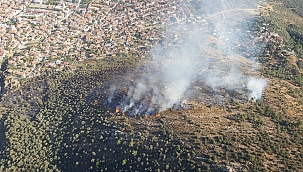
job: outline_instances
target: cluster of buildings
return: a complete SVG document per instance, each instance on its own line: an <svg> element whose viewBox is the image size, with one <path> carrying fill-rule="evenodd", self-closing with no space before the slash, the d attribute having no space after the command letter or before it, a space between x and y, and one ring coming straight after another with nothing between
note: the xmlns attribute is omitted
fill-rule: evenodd
<svg viewBox="0 0 303 172"><path fill-rule="evenodd" d="M219 30L214 30L212 34L220 41L226 46L222 48L226 54L232 53L234 52L239 53L243 56L250 59L258 58L257 55L262 54L270 54L271 51L275 51L278 47L281 49L284 45L283 37L276 33L272 32L267 28L269 24L263 23L260 28L253 31L242 28L227 28L229 29L222 28ZM268 48L268 45L273 45L273 49Z"/></svg>
<svg viewBox="0 0 303 172"><path fill-rule="evenodd" d="M148 50L162 38L165 28L172 23L181 21L187 18L191 15L186 7L181 3L171 0L156 1L152 0L99 0L85 3L80 0L73 0L68 2L63 0L58 0L51 4L46 0L10 0L10 1L0 1L0 59L3 63L6 59L8 64L5 74L5 85L8 87L17 87L22 79L40 75L42 71L51 70L60 70L66 67L75 61L81 61L85 59L96 59L114 56L144 55L144 51Z"/></svg>
<svg viewBox="0 0 303 172"><path fill-rule="evenodd" d="M36 76L47 70L56 70L69 69L68 66L76 61L82 61L86 59L97 59L117 56L121 57L138 56L143 57L151 47L157 44L161 40L170 35L164 35L166 29L173 28L175 23L183 23L180 26L184 33L188 30L183 26L191 27L190 23L206 23L206 20L198 16L194 16L188 6L180 1L174 0L163 0L159 1L151 0L54 0L9 0L11 1L0 1L0 61L8 64L5 73L5 84L7 88L17 87L23 79ZM251 35L237 30L226 30L221 33L218 32L214 33L217 38L223 40L232 46L226 48L226 52L231 51L235 48L244 48L248 57L252 54L246 50L252 49L251 36L247 41L239 40L232 40L234 36L227 36L240 33L242 34ZM283 44L283 40L280 36L270 33L264 29L260 31L259 36L253 39L255 42L262 41L275 41ZM177 33L172 36L171 45L182 44L182 33ZM244 42L249 42L249 44L239 45ZM244 37L236 37L243 39Z"/></svg>

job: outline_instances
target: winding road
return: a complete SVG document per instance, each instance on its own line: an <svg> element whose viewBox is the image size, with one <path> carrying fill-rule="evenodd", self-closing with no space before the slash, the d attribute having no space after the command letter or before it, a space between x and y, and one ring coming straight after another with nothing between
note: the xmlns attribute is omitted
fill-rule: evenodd
<svg viewBox="0 0 303 172"><path fill-rule="evenodd" d="M220 14L222 14L224 17L224 13L228 12L239 11L255 11L258 9L256 8L240 8L238 9L232 9L219 12L211 15L212 16L205 17L205 19L210 19Z"/></svg>

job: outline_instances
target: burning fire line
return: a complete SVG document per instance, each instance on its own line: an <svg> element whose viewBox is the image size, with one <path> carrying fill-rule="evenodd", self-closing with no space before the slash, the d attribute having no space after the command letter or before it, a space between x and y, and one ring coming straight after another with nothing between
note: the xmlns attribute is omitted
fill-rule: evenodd
<svg viewBox="0 0 303 172"><path fill-rule="evenodd" d="M117 108L116 106L114 114L118 115L122 115L120 114L124 115L124 112L121 112L118 106ZM161 115L160 113L157 113L153 116L158 117L162 116Z"/></svg>
<svg viewBox="0 0 303 172"><path fill-rule="evenodd" d="M118 107L116 107L115 110L115 114L118 114L120 111Z"/></svg>

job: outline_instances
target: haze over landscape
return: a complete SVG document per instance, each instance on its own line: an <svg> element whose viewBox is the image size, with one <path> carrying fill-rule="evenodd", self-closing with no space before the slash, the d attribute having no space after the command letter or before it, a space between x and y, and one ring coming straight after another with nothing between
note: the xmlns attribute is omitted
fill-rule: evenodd
<svg viewBox="0 0 303 172"><path fill-rule="evenodd" d="M231 171L298 171L302 170L303 146L303 88L303 0L280 0L276 1L252 0L241 1L237 0L160 0L107 0L25 0L20 2L14 1L0 1L0 56L1 64L0 84L1 88L0 117L0 171Z"/></svg>
<svg viewBox="0 0 303 172"><path fill-rule="evenodd" d="M188 89L195 89L191 87L197 80L201 80L203 85L210 87L212 92L216 89L224 89L228 91L232 91L236 90L245 94L247 103L250 100L260 100L266 85L266 80L248 73L259 69L259 65L256 60L256 52L245 58L240 56L242 52L232 48L231 44L233 40L240 40L241 45L246 43L241 41L241 34L232 33L234 29L240 33L248 29L238 24L242 21L251 20L255 16L247 15L237 21L233 24L225 22L221 17L212 16L209 24L205 21L197 21L190 19L181 21L175 16L176 23L165 28L164 37L161 44L157 45L150 50L150 57L144 66L144 70L140 72L139 77L136 71L132 73L127 73L123 78L136 78L136 80L131 82L127 93L117 105L124 111L131 110L133 115L138 113L143 114L149 114L171 108L174 106L180 106L182 102L191 101L197 99L201 96L198 91L187 94ZM230 10L229 6L234 6L237 4L230 4L226 1L222 1L219 7L215 7L213 11ZM209 9L213 8L213 2L194 12L198 14L203 14L205 9ZM115 91L112 89L109 96L110 100L114 97ZM206 53L207 48L212 49L217 54ZM169 42L179 40L181 43L171 45ZM255 8L257 12L257 4L262 2L255 2L251 9ZM249 2L243 2L242 6L249 6ZM239 64L244 59L245 66ZM213 101L207 100L206 103L213 103ZM204 15L197 15L196 17L200 18ZM232 57L238 53L239 57ZM213 43L213 48L208 46ZM253 38L250 40L244 40L252 42ZM115 85L111 88L117 89ZM241 74L245 71L246 75Z"/></svg>

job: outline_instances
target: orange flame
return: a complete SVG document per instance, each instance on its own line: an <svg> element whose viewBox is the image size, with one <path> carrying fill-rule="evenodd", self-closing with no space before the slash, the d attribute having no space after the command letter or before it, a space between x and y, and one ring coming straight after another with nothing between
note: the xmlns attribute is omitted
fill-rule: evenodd
<svg viewBox="0 0 303 172"><path fill-rule="evenodd" d="M119 113L119 111L120 111L118 107L116 107L115 112L115 113Z"/></svg>

